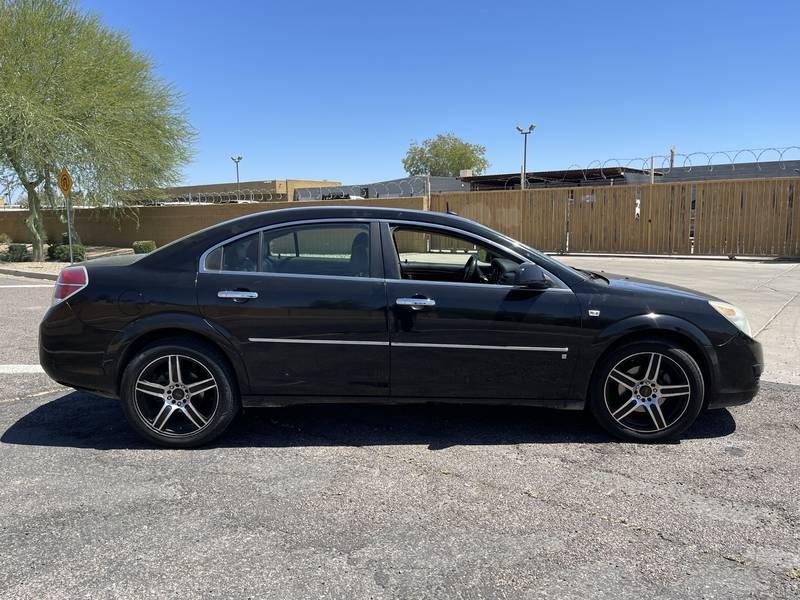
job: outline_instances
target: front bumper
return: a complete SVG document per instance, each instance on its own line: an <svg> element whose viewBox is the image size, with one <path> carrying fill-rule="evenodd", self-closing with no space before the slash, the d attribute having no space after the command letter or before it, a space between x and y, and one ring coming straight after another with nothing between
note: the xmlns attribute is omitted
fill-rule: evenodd
<svg viewBox="0 0 800 600"><path fill-rule="evenodd" d="M707 405L709 409L714 409L745 404L751 401L758 393L760 380L764 366L762 345L757 341L741 332L724 344L716 348L717 362L717 372L714 384L714 389L710 391Z"/></svg>

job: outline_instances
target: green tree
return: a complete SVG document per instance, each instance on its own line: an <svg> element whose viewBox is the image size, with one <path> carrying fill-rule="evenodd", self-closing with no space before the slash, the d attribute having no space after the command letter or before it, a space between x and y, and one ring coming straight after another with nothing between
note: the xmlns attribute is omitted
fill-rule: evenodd
<svg viewBox="0 0 800 600"><path fill-rule="evenodd" d="M473 173L478 175L484 172L490 164L485 157L486 148L480 145L467 143L452 133L438 134L435 138L426 139L420 144L413 142L409 148L403 161L403 165L408 175L458 176L461 169L472 169Z"/></svg>
<svg viewBox="0 0 800 600"><path fill-rule="evenodd" d="M103 26L96 16L80 12L72 0L0 0L0 170L11 170L26 193L30 213L27 223L33 238L34 261L43 259L42 200L50 205L58 195L56 177L63 166L71 172L76 186L91 203L122 206L177 180L181 166L189 160L194 133L187 120L181 98L169 84L155 77L151 60L134 50L126 37Z"/></svg>

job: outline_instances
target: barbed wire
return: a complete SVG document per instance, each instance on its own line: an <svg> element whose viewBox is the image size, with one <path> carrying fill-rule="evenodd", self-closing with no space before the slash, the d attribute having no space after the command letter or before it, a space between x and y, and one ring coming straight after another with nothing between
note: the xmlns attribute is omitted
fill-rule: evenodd
<svg viewBox="0 0 800 600"><path fill-rule="evenodd" d="M568 185L577 183L574 172L580 172L579 181L594 182L605 180L612 182L621 178L619 170L630 169L638 171L643 175L647 175L652 168L657 176L668 176L673 173L696 174L730 171L735 174L737 165L754 165L757 171L763 171L763 165L777 163L777 168L785 172L790 162L800 163L800 146L788 146L786 147L751 148L721 151L681 153L677 152L673 155L655 155L631 158L611 158L603 160L593 160L585 165L573 163L563 170L529 171L526 181L531 187L540 184L561 184ZM504 190L513 189L520 184L520 174L514 174L503 178L499 177L495 178L498 182L502 182ZM800 171L793 164L793 171ZM742 160L743 156L750 160Z"/></svg>
<svg viewBox="0 0 800 600"><path fill-rule="evenodd" d="M656 154L643 157L596 159L583 166L574 162L564 171L549 171L553 176L532 172L528 173L527 184L534 185L543 183L556 184L575 183L577 179L568 172L579 171L583 181L610 180L618 178L622 169L633 169L646 173L652 168L660 176L668 176L678 168L685 173L710 173L727 169L735 173L737 165L746 163L754 166L760 172L764 163L778 163L778 169L786 172L788 160L800 161L800 146L780 147L752 148L667 154ZM430 193L431 178L424 176L411 176L406 178L365 184L296 188L292 196L267 189L249 188L225 191L201 191L137 202L139 206L174 204L214 204L260 202L310 201L328 199L344 199L349 197L368 198L390 198L416 196L424 196ZM0 177L0 195L8 196L4 208L19 206L8 203L18 186L9 176L8 181ZM504 179L504 189L511 189L519 184L520 176L515 174ZM611 168L618 170L612 173Z"/></svg>
<svg viewBox="0 0 800 600"><path fill-rule="evenodd" d="M161 205L166 204L233 203L260 202L309 201L328 199L343 199L347 197L376 198L387 198L417 196L423 196L428 193L429 179L423 176L414 176L403 179L365 184L295 188L293 195L275 192L265 189L247 189L219 192L193 192L144 202L143 204Z"/></svg>
<svg viewBox="0 0 800 600"><path fill-rule="evenodd" d="M766 162L765 157L771 162L778 162L780 170L786 170L787 154L793 152L797 153L797 160L800 160L800 146L788 146L784 147L748 148L734 150L698 151L687 153L679 153L630 158L611 158L603 160L593 160L584 167L574 163L566 170L581 170L585 180L587 179L586 172L597 168L602 179L608 178L605 172L608 167L637 169L643 171L649 171L651 167L663 175L667 175L676 168L686 169L687 172L700 171L712 172L716 169L730 167L731 171L736 171L736 165L745 162L751 164L755 163L757 169L761 171L761 163ZM753 160L742 161L738 160L744 155Z"/></svg>
<svg viewBox="0 0 800 600"><path fill-rule="evenodd" d="M295 190L295 200L306 201L329 199L343 199L347 197L368 198L390 198L416 196L423 196L428 193L429 179L424 176L411 176L407 178L366 184L359 184L305 188L299 188Z"/></svg>
<svg viewBox="0 0 800 600"><path fill-rule="evenodd" d="M144 205L185 204L213 204L259 202L279 202L289 200L287 194L275 192L267 189L246 189L227 191L205 191L182 194L140 202Z"/></svg>

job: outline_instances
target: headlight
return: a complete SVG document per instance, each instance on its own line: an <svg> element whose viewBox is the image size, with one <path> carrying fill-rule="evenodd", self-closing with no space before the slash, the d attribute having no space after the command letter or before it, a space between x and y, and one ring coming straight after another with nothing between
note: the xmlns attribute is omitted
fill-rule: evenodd
<svg viewBox="0 0 800 600"><path fill-rule="evenodd" d="M739 308L733 305L724 302L716 301L709 301L710 305L740 330L749 336L751 336L751 327L743 311Z"/></svg>

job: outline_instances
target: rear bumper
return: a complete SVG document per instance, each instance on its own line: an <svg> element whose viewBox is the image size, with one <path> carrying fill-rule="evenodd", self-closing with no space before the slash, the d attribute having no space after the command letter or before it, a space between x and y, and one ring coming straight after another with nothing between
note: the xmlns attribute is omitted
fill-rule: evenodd
<svg viewBox="0 0 800 600"><path fill-rule="evenodd" d="M91 347L86 347L86 332L83 324L75 315L67 302L63 302L50 309L41 322L39 329L39 358L41 366L50 378L63 385L111 397L117 396L112 381L103 367L104 354L102 350L93 351Z"/></svg>
<svg viewBox="0 0 800 600"><path fill-rule="evenodd" d="M709 395L707 407L714 409L745 404L751 401L757 394L764 365L762 347L759 342L743 334L738 334L724 344L716 348L718 373L715 378L715 388Z"/></svg>

